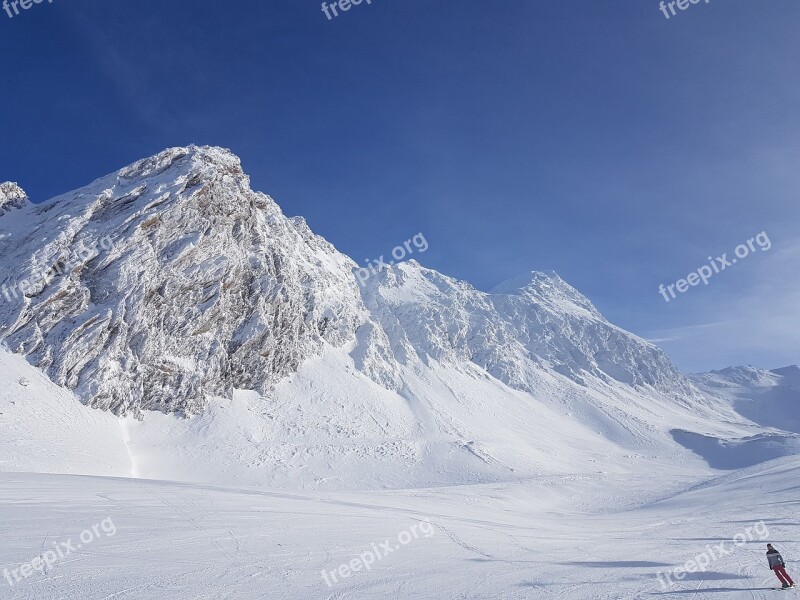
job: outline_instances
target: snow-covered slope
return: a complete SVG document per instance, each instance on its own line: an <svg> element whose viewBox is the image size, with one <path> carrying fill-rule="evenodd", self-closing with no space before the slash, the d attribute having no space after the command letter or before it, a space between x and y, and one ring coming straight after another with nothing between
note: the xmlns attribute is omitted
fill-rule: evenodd
<svg viewBox="0 0 800 600"><path fill-rule="evenodd" d="M698 428L687 430L676 427L672 434L676 441L705 459L710 466L719 469L738 469L758 464L775 458L800 454L800 387L797 382L800 369L796 365L770 371L747 367L733 367L718 371L692 375L691 380L715 403L729 407L738 414L763 428L750 434L729 437L705 432Z"/></svg>
<svg viewBox="0 0 800 600"><path fill-rule="evenodd" d="M52 473L66 473L128 477L132 474L130 458L124 442L119 419L107 412L90 409L79 402L73 394L56 386L42 373L31 367L22 357L0 350L0 471Z"/></svg>
<svg viewBox="0 0 800 600"><path fill-rule="evenodd" d="M796 484L800 469L797 460L784 459L695 486L679 485L665 498L652 498L651 490L665 483L658 471L636 478L602 476L543 478L528 482L382 493L308 494L222 488L148 481L24 474L0 474L0 519L7 528L0 550L0 564L8 569L14 587L1 580L6 597L16 600L55 600L66 597L87 600L187 600L191 598L317 600L321 599L476 600L640 600L657 597L699 600L758 600L775 598L778 581L766 566L764 543L771 541L781 550L793 577L800 573L800 546L795 535L800 524ZM105 522L98 535L46 571L15 582L11 573L57 543L78 542L81 533ZM332 576L361 557L371 565ZM592 505L581 506L588 495Z"/></svg>
<svg viewBox="0 0 800 600"><path fill-rule="evenodd" d="M736 411L754 422L764 426L800 434L800 367L794 365L770 371L749 367L734 367L712 372L692 375L691 378L697 386L708 394L721 398L732 406Z"/></svg>
<svg viewBox="0 0 800 600"><path fill-rule="evenodd" d="M330 348L320 356L309 359L296 374L279 383L267 399L253 392L237 391L231 399L213 397L201 414L183 416L144 410L138 420L85 406L75 395L55 385L22 358L0 349L0 471L92 474L287 489L343 490L423 487L526 480L533 477L645 471L659 466L679 473L688 468L705 470L704 463L670 439L667 423L690 428L696 416L689 411L672 407L666 398L658 405L624 414L618 406L639 401L632 391L612 403L596 392L587 392L569 382L550 381L555 399L538 400L526 392L515 390L474 367L463 370L436 364L419 374L402 367L403 395L383 388L358 371L348 353ZM721 435L740 435L744 428L727 426L714 429ZM665 424L658 429L648 424L660 411Z"/></svg>

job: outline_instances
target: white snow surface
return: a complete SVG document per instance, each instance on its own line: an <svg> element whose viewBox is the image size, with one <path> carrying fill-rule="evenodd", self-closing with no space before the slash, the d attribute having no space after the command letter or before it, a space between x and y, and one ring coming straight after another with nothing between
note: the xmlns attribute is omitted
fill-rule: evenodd
<svg viewBox="0 0 800 600"><path fill-rule="evenodd" d="M636 600L655 596L747 599L771 597L776 580L765 567L764 542L777 543L794 575L800 566L798 479L800 460L796 455L769 459L722 474L697 455L672 442L668 433L676 422L690 428L693 419L677 410L664 415L660 430L613 427L595 410L584 423L576 418L576 405L538 402L526 393L506 388L489 376L433 367L425 380L409 384L421 394L415 406L358 373L346 353L331 348L278 387L270 409L255 392L237 392L232 401L217 399L204 414L187 417L147 410L142 421L87 407L17 355L0 351L0 519L4 542L0 547L0 571L7 569L13 585L0 579L3 596L15 600L66 599L288 599L391 598ZM732 373L704 375L718 384L719 415L743 393L747 379L776 393L793 389L777 373L748 370L748 379ZM114 525L48 568L16 581L13 572L61 544L79 544L81 534L102 523ZM712 418L694 424L704 433L788 436L791 432L766 429L752 422L717 424ZM728 553L663 588L658 578L724 542ZM374 565L327 584L323 577L376 548L383 552ZM720 444L706 458L719 461L731 451ZM328 418L327 438L315 433L323 412ZM428 389L448 410L435 407L421 392ZM737 548L732 540L750 528L751 538ZM372 427L374 439L351 436ZM392 407L392 416L376 412L377 405ZM359 413L350 413L346 400L358 403ZM468 426L479 438L462 437Z"/></svg>
<svg viewBox="0 0 800 600"><path fill-rule="evenodd" d="M0 567L14 571L60 543L78 544L82 533L103 522L113 525L42 573L3 587L4 597L20 600L79 598L88 600L213 599L382 599L520 599L635 600L662 596L703 600L772 598L777 580L767 568L764 544L769 539L783 552L790 573L797 577L800 557L797 484L800 466L796 459L783 459L712 480L699 487L671 480L672 490L658 498L649 491L665 487L663 477L654 471L634 478L603 475L542 477L523 482L387 492L310 494L213 487L142 480L32 474L0 474L0 514L5 542L0 547ZM722 543L726 554L709 561L705 571L684 573L663 588L657 574L670 572ZM371 565L333 580L330 575L362 556ZM377 550L382 558L372 561L365 553ZM433 535L410 535L422 527ZM740 547L733 543L739 533L745 536Z"/></svg>
<svg viewBox="0 0 800 600"><path fill-rule="evenodd" d="M17 184L0 184L0 284L23 287L18 298L0 298L0 468L0 569L11 572L106 519L113 519L115 535L100 534L46 570L19 581L0 579L2 597L25 599L376 598L513 598L636 599L656 596L697 598L767 598L777 581L766 568L761 539L754 540L663 588L656 574L669 571L762 520L796 576L800 449L800 367L767 371L745 366L684 377L659 348L607 322L588 299L553 273L531 272L484 292L412 261L386 269L359 286L352 272L358 265L310 230L302 218L287 218L269 197L251 190L237 158L223 149L194 146L167 150L46 203L34 206ZM429 520L435 534L415 538L371 566L328 586L322 575L424 523Z"/></svg>

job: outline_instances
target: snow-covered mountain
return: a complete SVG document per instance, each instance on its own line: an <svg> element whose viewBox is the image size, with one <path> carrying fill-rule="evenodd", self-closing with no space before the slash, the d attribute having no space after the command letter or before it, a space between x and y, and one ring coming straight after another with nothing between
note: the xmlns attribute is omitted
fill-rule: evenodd
<svg viewBox="0 0 800 600"><path fill-rule="evenodd" d="M589 300L554 273L532 272L499 285L490 293L480 292L468 284L422 267L413 261L382 272L368 282L365 298L368 309L389 335L393 355L403 362L414 356L423 362L432 359L446 363L474 362L495 377L514 388L532 391L537 388L543 371L561 374L582 386L589 380L623 383L635 387L692 395L691 387L658 347L607 322Z"/></svg>
<svg viewBox="0 0 800 600"><path fill-rule="evenodd" d="M288 487L366 488L424 486L500 481L567 472L626 471L709 459L679 432L724 440L774 434L769 426L743 413L729 397L708 390L707 381L682 376L658 347L609 323L585 297L553 273L529 273L486 292L410 261L384 269L361 286L354 275L357 264L311 231L301 218L287 218L269 196L251 190L238 158L225 149L193 146L166 150L46 203L33 204L15 183L0 186L0 341L18 358L0 351L0 370L16 373L0 394L0 410L5 416L0 448L7 469L38 470L24 447L50 444L49 432L86 414L99 435L89 444L109 459L106 467L65 454L40 465L39 470ZM60 400L33 414L27 408L43 395ZM20 377L39 382L39 393L17 383ZM102 418L76 400L104 412Z"/></svg>
<svg viewBox="0 0 800 600"><path fill-rule="evenodd" d="M794 365L769 371L752 367L734 367L690 376L696 385L710 395L717 395L726 399L738 413L761 425L800 434L800 367Z"/></svg>
<svg viewBox="0 0 800 600"><path fill-rule="evenodd" d="M762 428L744 436L720 437L697 428L692 431L677 428L671 432L676 441L695 452L714 468L731 470L753 466L777 458L800 454L800 368L795 365L770 371L749 367L733 367L722 370L692 375L691 379L702 392L714 402L730 407L734 412Z"/></svg>
<svg viewBox="0 0 800 600"><path fill-rule="evenodd" d="M339 346L347 342L365 317L351 273L352 263L323 240L313 235L301 219L287 219L270 197L251 191L238 159L228 152L210 148L176 148L139 162L84 187L40 205L29 204L5 215L0 223L0 251L4 264L2 285L11 290L0 306L0 338L15 352L23 354L59 384L73 390L90 405L123 413L145 409L197 413L214 396L231 397L234 388L266 391L328 343Z"/></svg>
<svg viewBox="0 0 800 600"><path fill-rule="evenodd" d="M49 374L54 381L77 392L88 404L122 413L143 408L198 413L212 396L231 397L234 388L265 392L328 344L337 348L355 342L361 368L382 384L397 387L395 363L472 361L515 388L534 389L535 367L556 371L582 384L586 376L667 390L687 390L686 382L658 348L609 324L586 299L554 274L533 273L487 294L412 262L387 271L371 281L362 298L352 271L356 264L309 230L303 219L288 219L268 196L252 191L237 156L215 147L172 148L41 205L28 204L20 187L6 183L0 205L9 213L0 222L0 248L4 261L2 285L13 291L0 306L0 339Z"/></svg>

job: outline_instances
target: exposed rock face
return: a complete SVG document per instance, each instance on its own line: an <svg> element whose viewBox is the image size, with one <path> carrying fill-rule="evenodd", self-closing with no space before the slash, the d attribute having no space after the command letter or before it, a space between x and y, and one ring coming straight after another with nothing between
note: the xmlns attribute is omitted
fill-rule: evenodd
<svg viewBox="0 0 800 600"><path fill-rule="evenodd" d="M210 396L230 397L234 389L252 389L264 393L327 345L347 348L358 370L388 389L402 389L400 365L423 369L432 361L456 364L470 360L513 387L531 389L544 370L582 384L587 378L681 392L693 389L658 348L606 322L588 300L554 274L532 273L486 293L410 261L377 274L362 289L352 272L358 265L311 231L302 218L287 218L270 197L251 190L238 158L222 148L192 147L167 150L46 203L33 206L15 184L0 185L0 190L0 249L0 340L93 406L121 413L146 409L188 413L201 412Z"/></svg>
<svg viewBox="0 0 800 600"><path fill-rule="evenodd" d="M20 208L28 204L28 196L18 184L11 182L0 183L0 216L16 208Z"/></svg>
<svg viewBox="0 0 800 600"><path fill-rule="evenodd" d="M59 384L77 391L90 405L119 412L140 409L193 412L201 410L209 395L230 396L234 388L266 390L321 347L323 340L337 346L349 341L364 318L350 261L308 230L303 221L287 219L270 197L251 191L237 157L217 148L173 148L28 211L31 234L9 232L0 242L7 264L24 266L5 282L21 297L0 305L1 336L13 351L24 354Z"/></svg>

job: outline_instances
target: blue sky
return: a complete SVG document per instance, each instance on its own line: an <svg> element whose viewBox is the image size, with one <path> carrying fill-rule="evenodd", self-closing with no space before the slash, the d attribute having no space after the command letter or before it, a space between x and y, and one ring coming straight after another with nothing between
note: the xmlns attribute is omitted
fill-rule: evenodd
<svg viewBox="0 0 800 600"><path fill-rule="evenodd" d="M226 3L201 0L55 0L35 5L10 19L0 11L0 103L0 180L18 181L36 201L47 199L164 148L192 143L227 146L240 156L255 188L271 194L289 215L305 215L313 229L359 262L378 257L421 230L431 245L419 262L487 289L527 270L554 270L592 299L612 322L661 344L682 370L695 371L742 363L771 368L800 362L800 227L800 4L795 0L713 0L695 5L667 20L654 0L574 0L483 2L460 0L372 0L328 21L315 0L244 0ZM773 244L667 304L657 286L671 284L764 230Z"/></svg>

